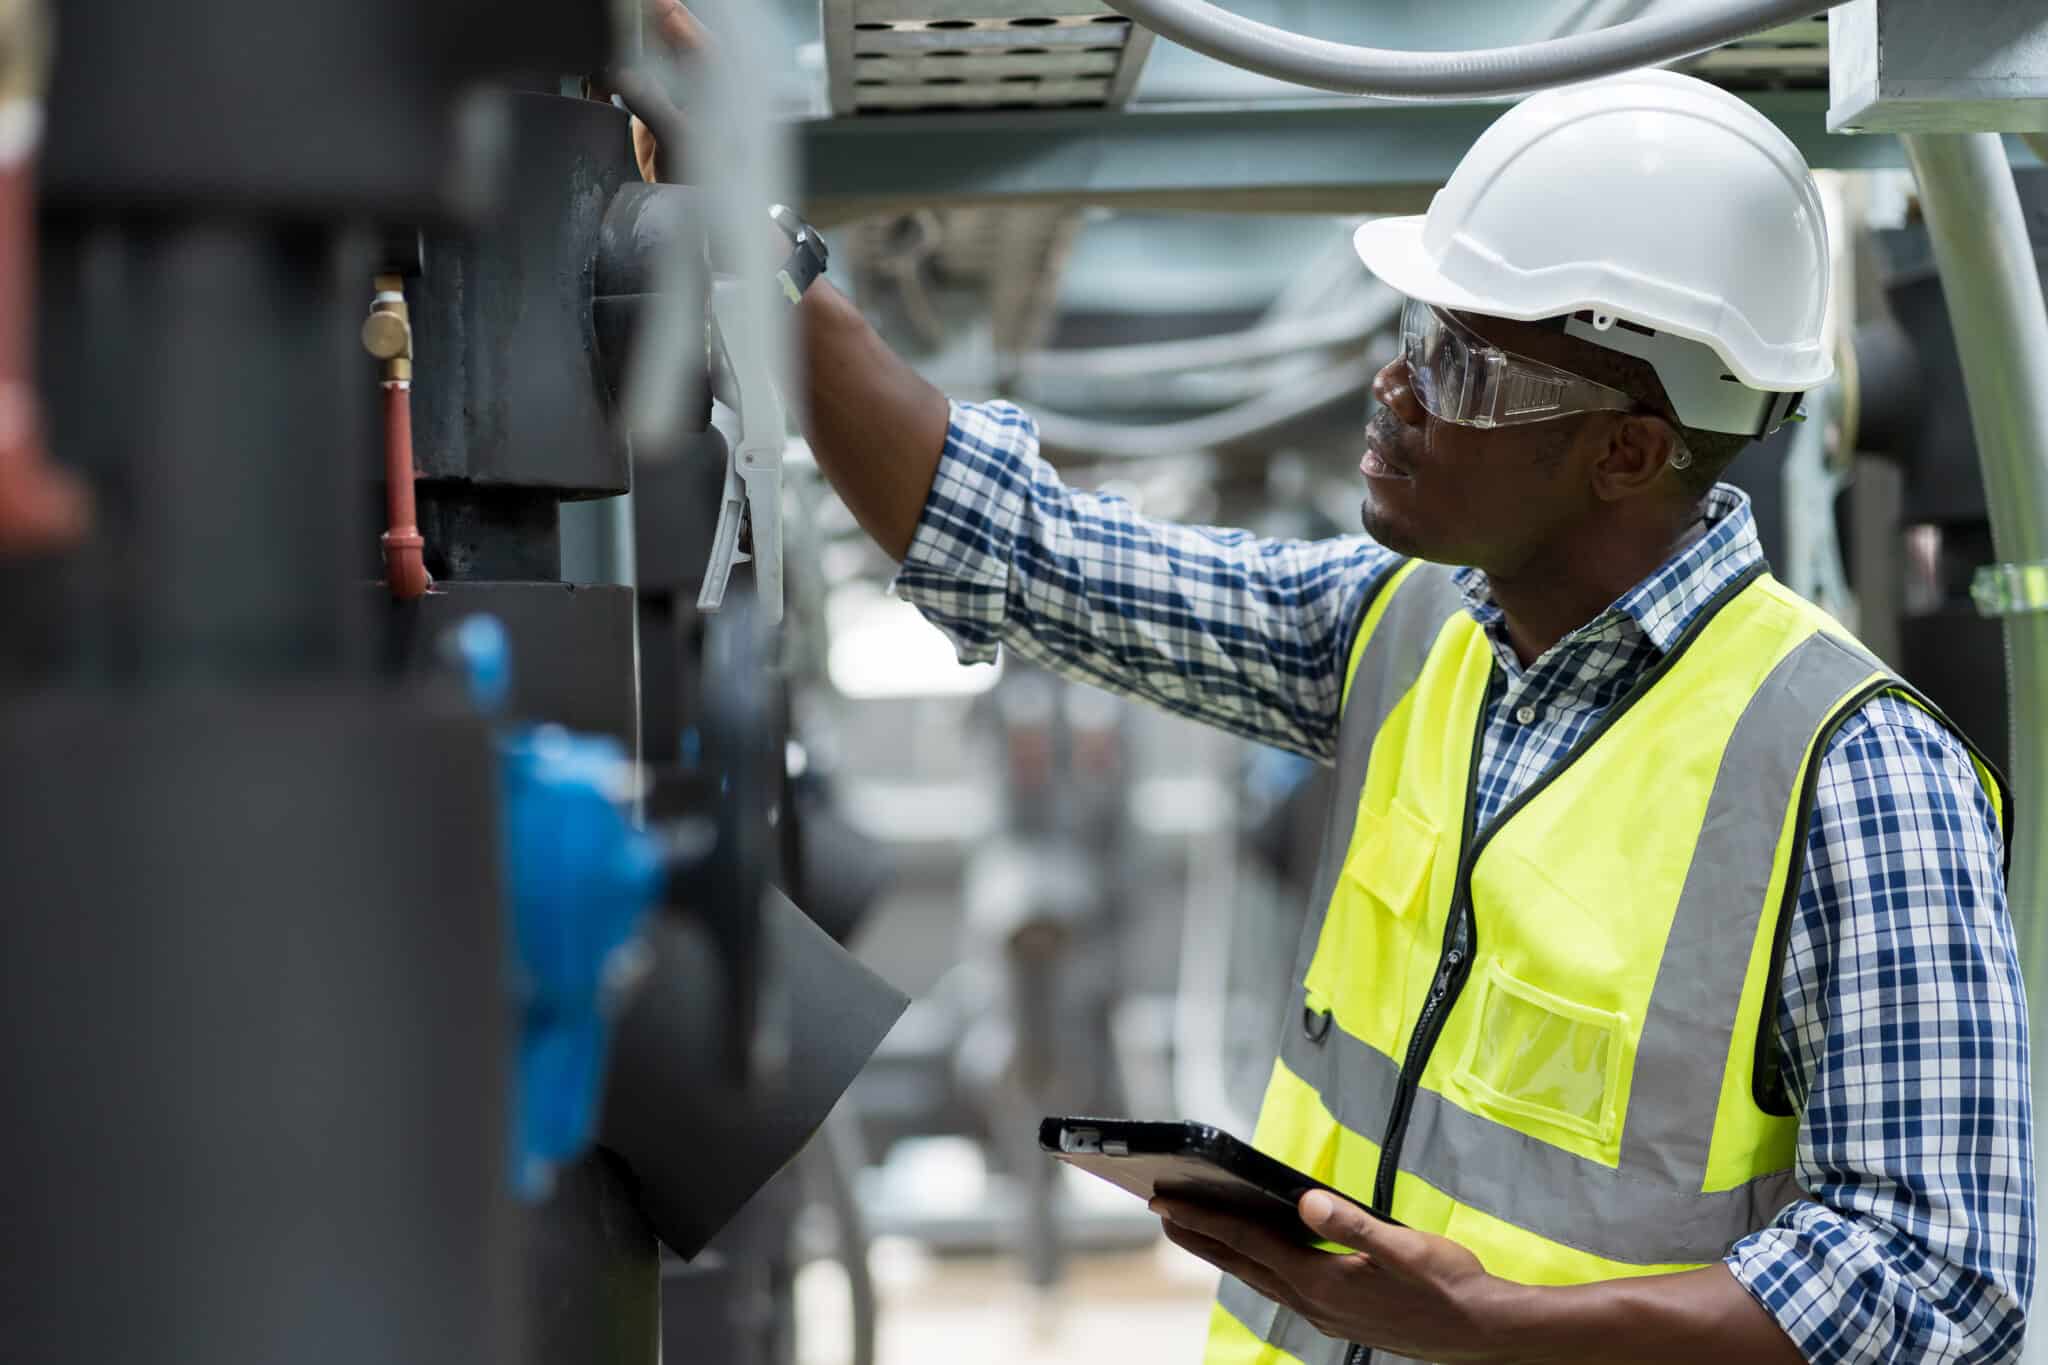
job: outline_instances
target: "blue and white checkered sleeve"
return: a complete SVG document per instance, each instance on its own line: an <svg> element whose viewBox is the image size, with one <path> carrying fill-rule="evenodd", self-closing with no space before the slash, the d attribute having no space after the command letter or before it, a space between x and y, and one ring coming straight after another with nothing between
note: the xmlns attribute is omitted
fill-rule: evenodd
<svg viewBox="0 0 2048 1365"><path fill-rule="evenodd" d="M895 589L952 639L963 663L992 661L1000 645L1060 673L1319 760L1331 762L1351 633L1366 589L1400 560L1363 535L1321 541L1265 540L1242 531L1186 526L1145 518L1122 498L1068 488L1039 455L1035 425L1013 404L954 404L945 451Z"/></svg>
<svg viewBox="0 0 2048 1365"><path fill-rule="evenodd" d="M1790 932L1779 1021L1793 1098L1803 1106L1797 1157L1799 1183L1811 1196L1732 1249L1726 1263L1811 1362L2005 1361L2017 1358L2034 1276L2034 1178L2025 1004L2005 892L1999 828L1961 744L1923 712L1889 696L1871 703L1847 724L1824 754L1798 912Z"/></svg>

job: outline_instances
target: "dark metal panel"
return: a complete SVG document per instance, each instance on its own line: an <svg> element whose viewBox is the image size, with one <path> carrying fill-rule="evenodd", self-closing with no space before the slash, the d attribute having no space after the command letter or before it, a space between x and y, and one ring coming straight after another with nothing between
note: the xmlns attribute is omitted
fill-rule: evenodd
<svg viewBox="0 0 2048 1365"><path fill-rule="evenodd" d="M0 1240L0 1336L7 1359L61 1365L147 1360L162 1365L432 1365L517 1359L516 1324L508 1321L519 1241L506 1168L505 999L494 824L495 764L481 723L407 692L304 688L244 694L135 692L10 697L0 709L0 903L0 1105L0 1159L11 1173Z"/></svg>
<svg viewBox="0 0 2048 1365"><path fill-rule="evenodd" d="M657 1243L624 1163L601 1148L561 1171L549 1199L527 1213L528 1262L524 1310L528 1365L654 1365L660 1358L662 1292Z"/></svg>
<svg viewBox="0 0 2048 1365"><path fill-rule="evenodd" d="M796 1360L797 1330L794 1302L795 1228L806 1202L806 1170L802 1161L787 1168L755 1195L707 1249L689 1262L667 1253L662 1258L663 1365L789 1365ZM840 1248L838 1255L865 1255L865 1243L854 1249Z"/></svg>
<svg viewBox="0 0 2048 1365"><path fill-rule="evenodd" d="M139 682L335 675L363 667L367 622L353 581L374 538L359 490L379 465L369 421L374 370L354 337L368 297L369 244L312 231L228 220L114 224L54 212L43 215L38 352L47 427L55 457L84 475L96 500L95 530L60 570L17 592L17 565L0 565L0 652L15 653L26 639L44 655L35 672Z"/></svg>
<svg viewBox="0 0 2048 1365"><path fill-rule="evenodd" d="M445 585L468 580L554 581L562 577L560 528L562 503L553 498L510 489L455 483L426 483L417 487L418 523L425 540L425 563L436 582Z"/></svg>
<svg viewBox="0 0 2048 1365"><path fill-rule="evenodd" d="M693 186L634 183L623 187L608 206L602 224L596 268L595 290L600 295L630 295L656 292L665 278L665 267L678 239L690 239L694 254L703 256L707 205L705 192Z"/></svg>
<svg viewBox="0 0 2048 1365"><path fill-rule="evenodd" d="M642 460L634 464L635 492L633 504L638 583L643 593L683 599L684 609L693 611L714 537L728 454L726 439L717 428L688 436L675 457L657 462Z"/></svg>
<svg viewBox="0 0 2048 1365"><path fill-rule="evenodd" d="M1906 480L1904 516L1908 522L1960 523L1984 521L1988 516L1973 430L1963 400L1963 372L1943 287L1935 266L1925 224L1917 223L1879 235L1893 269L1887 285L1889 301L1917 353L1925 412L1912 433L1914 439L1905 460ZM2048 278L2048 169L2016 172L2015 179L2044 278Z"/></svg>
<svg viewBox="0 0 2048 1365"><path fill-rule="evenodd" d="M901 1014L908 1000L845 951L788 899L772 891L762 904L774 1000L788 1015L774 1025L787 1050L743 1092L731 1086L724 1047L729 1007L716 958L697 922L666 915L652 929L655 966L621 1022L608 1079L601 1138L632 1167L643 1206L662 1241L686 1258L694 1256L803 1147Z"/></svg>
<svg viewBox="0 0 2048 1365"><path fill-rule="evenodd" d="M554 491L558 497L615 495L629 488L624 436L614 431L591 319L595 259L603 216L617 188L637 178L625 113L605 103L517 92L506 97L511 119L505 206L475 236L463 238L431 234L424 241L422 276L407 285L417 353L414 404L416 466L423 478Z"/></svg>
<svg viewBox="0 0 2048 1365"><path fill-rule="evenodd" d="M474 207L483 182L459 172L483 169L465 151L465 108L476 84L511 67L596 71L609 52L609 6L533 0L359 0L328 6L237 0L169 5L137 0L66 0L58 9L44 182L55 195L217 213L228 207L295 213L319 222L336 213L421 216Z"/></svg>
<svg viewBox="0 0 2048 1365"><path fill-rule="evenodd" d="M386 661L393 672L428 673L443 667L438 645L446 630L470 614L489 613L503 622L512 646L512 693L508 709L514 719L614 736L638 753L638 719L633 589L619 585L511 582L458 582L437 584L434 591L413 603L391 603L385 638Z"/></svg>

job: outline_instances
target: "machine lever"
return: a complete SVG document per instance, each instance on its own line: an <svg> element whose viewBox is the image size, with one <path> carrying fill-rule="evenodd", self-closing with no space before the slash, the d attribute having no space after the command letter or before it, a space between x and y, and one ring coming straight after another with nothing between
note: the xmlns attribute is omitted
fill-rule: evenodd
<svg viewBox="0 0 2048 1365"><path fill-rule="evenodd" d="M721 278L712 287L713 342L724 363L714 360L713 371L727 392L719 394L739 415L739 433L730 450L716 531L697 605L701 612L717 611L723 600L735 564L753 562L758 602L769 624L780 622L783 610L782 455L786 434L784 416L764 338L746 314L755 301L745 297L752 284Z"/></svg>

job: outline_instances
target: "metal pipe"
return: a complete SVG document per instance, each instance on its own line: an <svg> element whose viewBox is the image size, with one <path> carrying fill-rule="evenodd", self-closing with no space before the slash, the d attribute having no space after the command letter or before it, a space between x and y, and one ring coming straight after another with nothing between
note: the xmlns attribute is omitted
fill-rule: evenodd
<svg viewBox="0 0 2048 1365"><path fill-rule="evenodd" d="M380 538L388 587L394 600L409 601L424 596L433 582L423 563L424 541L417 524L410 393L413 368L412 335L400 275L386 274L376 276L376 294L362 333L365 348L383 363L383 402L387 528Z"/></svg>
<svg viewBox="0 0 2048 1365"><path fill-rule="evenodd" d="M2048 563L2048 308L2009 161L1997 134L1906 135L1902 140L1914 170L1963 367L1966 394L1989 507L1995 553L2004 565ZM2004 614L2010 696L2013 794L2010 902L2028 994L2034 1092L2048 1090L2048 981L2048 603ZM2043 1155L2048 1126L2035 1125L2037 1165ZM2046 1354L2038 1332L2026 1358L2037 1362Z"/></svg>
<svg viewBox="0 0 2048 1365"><path fill-rule="evenodd" d="M1168 39L1227 64L1291 83L1343 93L1413 98L1460 99L1517 94L1657 65L1702 52L1761 30L1812 16L1845 0L1703 0L1600 30L1510 47L1449 52L1412 52L1350 45L1310 38L1249 19L1202 0L1103 0L1108 7Z"/></svg>

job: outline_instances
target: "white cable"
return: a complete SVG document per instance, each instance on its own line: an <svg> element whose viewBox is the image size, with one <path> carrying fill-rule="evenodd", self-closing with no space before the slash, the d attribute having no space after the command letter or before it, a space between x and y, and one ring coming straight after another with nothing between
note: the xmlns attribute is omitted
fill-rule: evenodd
<svg viewBox="0 0 2048 1365"><path fill-rule="evenodd" d="M1379 296L1358 307L1298 321L1259 324L1243 331L1174 341L1032 352L1021 359L1019 377L1029 380L1081 378L1096 379L1127 379L1169 372L1240 366L1254 361L1285 357L1302 351L1363 342L1397 316L1402 299L1382 289ZM1352 273L1361 275L1354 256Z"/></svg>
<svg viewBox="0 0 2048 1365"><path fill-rule="evenodd" d="M1242 443L1309 414L1364 394L1373 376L1369 363L1355 358L1317 372L1253 400L1220 412L1184 421L1141 426L1097 422L1045 412L1035 413L1043 445L1077 455L1137 459L1186 456L1221 447Z"/></svg>
<svg viewBox="0 0 2048 1365"><path fill-rule="evenodd" d="M1168 39L1230 65L1292 83L1340 93L1430 99L1464 99L1519 94L1670 62L1829 8L1842 0L1703 0L1599 30L1510 47L1449 52L1416 52L1365 47L1314 39L1252 20L1202 0L1103 0L1108 7Z"/></svg>

